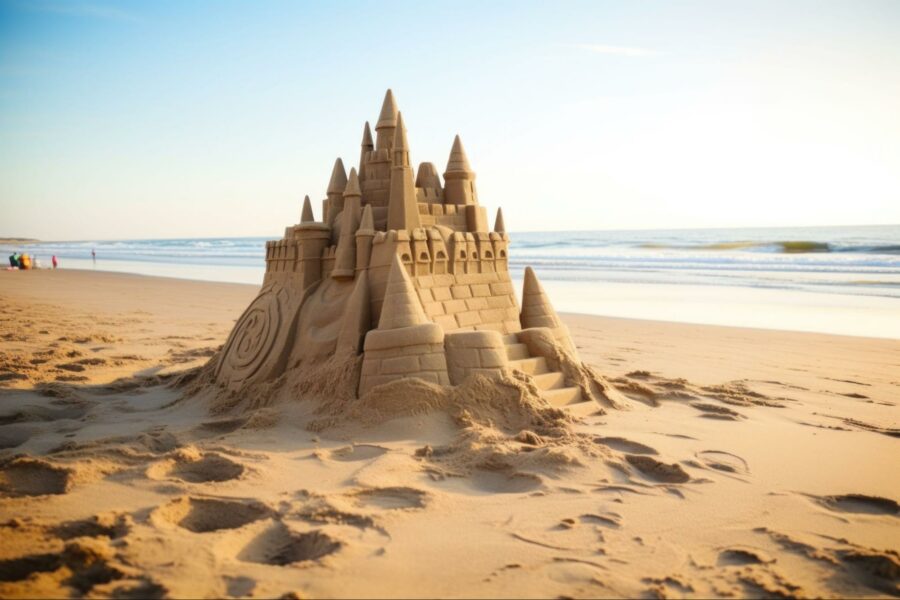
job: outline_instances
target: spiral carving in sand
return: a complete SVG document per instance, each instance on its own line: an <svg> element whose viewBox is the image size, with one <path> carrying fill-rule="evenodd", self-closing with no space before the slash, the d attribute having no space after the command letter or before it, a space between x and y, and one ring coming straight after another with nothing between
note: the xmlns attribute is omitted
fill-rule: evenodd
<svg viewBox="0 0 900 600"><path fill-rule="evenodd" d="M234 383L243 381L253 376L266 361L273 349L284 319L284 306L287 301L287 294L281 286L273 286L266 290L262 291L246 310L236 325L223 351L222 358L217 371L217 377L223 377Z"/></svg>

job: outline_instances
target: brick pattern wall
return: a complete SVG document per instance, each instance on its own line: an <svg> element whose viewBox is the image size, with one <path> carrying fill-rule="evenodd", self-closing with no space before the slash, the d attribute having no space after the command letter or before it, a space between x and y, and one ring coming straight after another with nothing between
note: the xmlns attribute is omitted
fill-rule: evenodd
<svg viewBox="0 0 900 600"><path fill-rule="evenodd" d="M444 343L448 371L450 382L454 385L458 385L471 375L480 374L494 378L499 377L508 366L508 359L505 345L501 334L495 331L458 331L446 335Z"/></svg>
<svg viewBox="0 0 900 600"><path fill-rule="evenodd" d="M498 272L420 276L413 279L426 314L433 322L441 326L446 333L463 330L492 330L504 333L511 333L520 330L519 311L508 272Z"/></svg>
<svg viewBox="0 0 900 600"><path fill-rule="evenodd" d="M442 385L450 385L443 342L443 333L436 330L433 323L401 329L387 330L371 330L366 337L365 350L358 395L363 395L374 386L409 377L414 377ZM398 343L392 343L391 339L397 339Z"/></svg>

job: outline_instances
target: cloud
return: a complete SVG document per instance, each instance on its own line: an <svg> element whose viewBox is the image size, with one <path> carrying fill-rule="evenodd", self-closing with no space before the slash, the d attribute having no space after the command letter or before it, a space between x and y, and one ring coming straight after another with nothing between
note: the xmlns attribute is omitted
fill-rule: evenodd
<svg viewBox="0 0 900 600"><path fill-rule="evenodd" d="M573 44L576 48L594 53L603 54L635 57L652 56L659 54L656 50L638 47L621 46L598 44Z"/></svg>

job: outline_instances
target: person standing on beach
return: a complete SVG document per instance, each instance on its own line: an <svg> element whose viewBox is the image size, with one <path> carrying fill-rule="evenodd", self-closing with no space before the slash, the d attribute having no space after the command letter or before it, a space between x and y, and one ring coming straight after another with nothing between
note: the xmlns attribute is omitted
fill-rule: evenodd
<svg viewBox="0 0 900 600"><path fill-rule="evenodd" d="M55 269L58 267L58 262L57 257L56 255L52 255L51 261L52 263L52 268Z"/></svg>
<svg viewBox="0 0 900 600"><path fill-rule="evenodd" d="M95 249L92 249L92 258L94 266L96 265L96 254Z"/></svg>
<svg viewBox="0 0 900 600"><path fill-rule="evenodd" d="M15 252L9 256L10 267L13 268L17 268L18 264L16 253Z"/></svg>

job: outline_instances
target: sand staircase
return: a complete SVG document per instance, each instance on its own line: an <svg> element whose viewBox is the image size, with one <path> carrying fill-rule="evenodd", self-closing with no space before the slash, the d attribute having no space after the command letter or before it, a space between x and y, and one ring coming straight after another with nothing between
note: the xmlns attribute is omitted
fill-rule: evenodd
<svg viewBox="0 0 900 600"><path fill-rule="evenodd" d="M586 416L599 410L599 406L592 399L585 400L580 388L573 386L567 387L563 373L558 371L551 371L544 357L534 357L530 355L527 345L519 342L516 334L509 334L504 337L510 367L528 374L533 378L543 397L554 406L563 408L578 416Z"/></svg>

